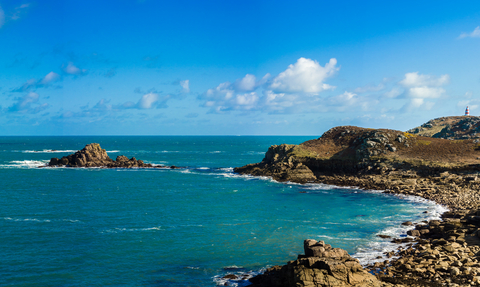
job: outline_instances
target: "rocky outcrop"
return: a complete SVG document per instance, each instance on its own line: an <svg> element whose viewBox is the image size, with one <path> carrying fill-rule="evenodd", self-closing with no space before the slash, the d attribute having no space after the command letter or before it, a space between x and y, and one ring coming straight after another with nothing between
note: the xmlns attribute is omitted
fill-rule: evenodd
<svg viewBox="0 0 480 287"><path fill-rule="evenodd" d="M357 259L351 257L345 250L338 248L333 248L322 241L317 241L308 239L304 241L304 247L305 255L299 255L297 260L291 261L286 265L282 266L275 266L270 268L263 274L257 276L250 279L252 283L252 287L303 287L350 287L354 286L361 287L373 287L388 286L388 284L383 283L374 276L363 269Z"/></svg>
<svg viewBox="0 0 480 287"><path fill-rule="evenodd" d="M363 170L379 169L396 169L399 163L387 160L400 155L399 152L415 144L416 140L410 135L403 132L390 130L374 130L348 126L333 128L323 134L319 139L308 141L300 145L292 145L284 144L271 146L266 153L262 162L235 168L234 171L241 174L248 174L258 176L270 176L279 181L290 181L300 183L312 182L318 179L318 175L324 173L357 173Z"/></svg>
<svg viewBox="0 0 480 287"><path fill-rule="evenodd" d="M467 139L473 139L480 140L480 117L470 116L458 116L456 117L443 117L431 120L425 123L418 127L412 129L407 132L422 136L426 136L430 137L448 139L452 140Z"/></svg>
<svg viewBox="0 0 480 287"><path fill-rule="evenodd" d="M240 173L247 173L259 176L271 176L280 181L289 181L301 183L313 182L316 178L312 171L304 164L304 159L297 156L295 152L298 150L296 145L281 144L283 145L274 145L270 147L266 153L264 158L260 164L252 164L239 168L235 168L235 172Z"/></svg>
<svg viewBox="0 0 480 287"><path fill-rule="evenodd" d="M117 156L116 160L114 161L109 157L105 149L102 149L98 143L92 143L87 145L81 150L67 156L65 156L60 159L56 158L52 158L47 166L55 166L78 167L95 167L118 168L131 168L135 167L142 168L150 168L154 167L150 164L145 164L142 160L138 160L134 157L128 159L125 155Z"/></svg>

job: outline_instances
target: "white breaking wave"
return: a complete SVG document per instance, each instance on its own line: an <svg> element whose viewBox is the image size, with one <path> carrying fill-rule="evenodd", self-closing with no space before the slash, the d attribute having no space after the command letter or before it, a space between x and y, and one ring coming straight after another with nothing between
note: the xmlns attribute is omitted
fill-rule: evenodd
<svg viewBox="0 0 480 287"><path fill-rule="evenodd" d="M19 221L26 222L30 221L33 222L51 222L51 220L47 219L28 218L19 218L3 217L4 220L10 221L14 221L21 222Z"/></svg>
<svg viewBox="0 0 480 287"><path fill-rule="evenodd" d="M45 166L49 161L50 160L24 160L22 161L11 161L6 164L0 164L0 168L23 168L28 169L33 168L37 168L41 166Z"/></svg>
<svg viewBox="0 0 480 287"><path fill-rule="evenodd" d="M346 238L335 237L324 235L318 235L317 237L330 239L331 240L341 240L354 241L363 240L360 238L356 238L344 237Z"/></svg>
<svg viewBox="0 0 480 287"><path fill-rule="evenodd" d="M68 219L47 219L29 218L23 218L7 217L3 217L2 219L7 221L24 222L44 222L61 221L74 223L78 223L82 222L80 220Z"/></svg>
<svg viewBox="0 0 480 287"><path fill-rule="evenodd" d="M394 251L400 246L406 246L407 243L401 244L393 243L391 242L392 238L408 237L406 232L414 228L414 226L404 226L400 224L408 219L415 223L419 223L425 220L427 221L435 219L440 219L441 214L449 210L447 208L432 201L427 200L417 196L413 196L395 195L404 200L415 203L414 207L418 213L408 217L400 217L388 218L392 219L396 218L396 220L392 220L392 225L382 230L378 234L391 236L391 238L382 239L377 236L377 234L371 237L366 245L358 247L356 251L352 256L358 259L363 266L381 261L387 260L384 253ZM376 258L382 256L381 260ZM423 213L423 211L427 211L427 213Z"/></svg>
<svg viewBox="0 0 480 287"><path fill-rule="evenodd" d="M138 228L115 228L106 230L103 232L100 233L111 233L126 232L145 231L155 231L162 230L160 225L156 227Z"/></svg>
<svg viewBox="0 0 480 287"><path fill-rule="evenodd" d="M25 150L21 152L26 153L73 153L79 150L61 150L49 149L45 149L43 150Z"/></svg>
<svg viewBox="0 0 480 287"><path fill-rule="evenodd" d="M217 275L212 278L214 283L218 286L229 286L240 287L247 286L252 284L247 280L257 275L265 272L267 268L263 268L257 271L249 270L251 271L243 271L245 270L236 271L236 269L243 269L242 267L230 266L228 267L222 268L226 271L235 271L233 272L227 272L221 275ZM230 275L235 275L237 279L232 279L224 278L227 274Z"/></svg>

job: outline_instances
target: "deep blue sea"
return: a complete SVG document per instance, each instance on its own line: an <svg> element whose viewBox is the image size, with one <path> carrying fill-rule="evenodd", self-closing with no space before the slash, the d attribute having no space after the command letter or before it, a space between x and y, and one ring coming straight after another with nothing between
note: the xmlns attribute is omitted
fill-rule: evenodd
<svg viewBox="0 0 480 287"><path fill-rule="evenodd" d="M405 236L406 230L399 224L407 220L417 221L437 216L443 209L432 203L412 197L399 197L376 192L316 184L304 185L276 182L268 178L241 176L233 173L233 167L261 161L270 144L298 144L313 137L261 136L252 137L242 136L205 137L201 136L130 136L86 137L0 137L0 231L0 286L214 286L226 283L225 274L252 275L269 266L285 263L303 252L303 240L308 238L321 240L344 249L366 263L393 245L375 235L382 234ZM59 157L70 154L92 142L100 143L113 159L118 155L133 156L148 163L180 166L186 168L176 170L164 169L36 168L47 163L51 157ZM230 285L245 286L247 282L231 280Z"/></svg>

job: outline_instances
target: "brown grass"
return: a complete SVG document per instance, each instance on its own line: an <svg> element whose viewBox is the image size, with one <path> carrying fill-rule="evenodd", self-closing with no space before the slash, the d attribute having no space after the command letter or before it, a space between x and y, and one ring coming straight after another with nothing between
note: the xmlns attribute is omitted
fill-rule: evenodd
<svg viewBox="0 0 480 287"><path fill-rule="evenodd" d="M470 140L450 140L420 136L400 131L382 129L378 131L388 132L391 136L390 142L397 148L396 152L390 152L379 157L390 159L409 162L416 165L441 166L458 166L470 164L480 164L480 145ZM305 142L300 145L303 150L308 150L309 156L323 159L336 158L351 159L355 157L355 152L359 141L357 141L357 145L353 143L356 138L364 136L367 133L373 131L370 129L365 129L357 127L347 126L349 127L337 127L326 133L321 138ZM399 135L403 135L408 138L409 147L392 139ZM356 132L356 134L347 134L340 136L347 129Z"/></svg>

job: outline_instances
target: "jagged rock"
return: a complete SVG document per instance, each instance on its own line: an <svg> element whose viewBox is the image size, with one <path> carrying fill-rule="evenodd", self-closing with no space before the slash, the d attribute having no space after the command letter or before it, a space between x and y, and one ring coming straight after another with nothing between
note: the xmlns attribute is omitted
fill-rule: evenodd
<svg viewBox="0 0 480 287"><path fill-rule="evenodd" d="M117 156L116 161L113 161L108 155L105 149L102 149L98 143L92 143L87 145L81 150L67 156L65 156L60 159L56 158L52 158L47 166L56 166L79 167L96 167L119 168L126 168L139 167L143 168L148 167L154 167L150 164L146 164L141 160L136 160L134 156L129 160L125 155Z"/></svg>
<svg viewBox="0 0 480 287"><path fill-rule="evenodd" d="M323 241L305 240L304 245L305 255L299 255L298 259L290 262L282 267L276 266L268 269L264 274L251 278L252 287L321 287L354 287L374 287L385 286L377 278L363 269L358 260L351 257L345 250L337 248L332 248L329 244L325 244Z"/></svg>

